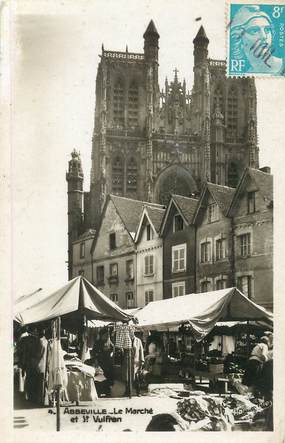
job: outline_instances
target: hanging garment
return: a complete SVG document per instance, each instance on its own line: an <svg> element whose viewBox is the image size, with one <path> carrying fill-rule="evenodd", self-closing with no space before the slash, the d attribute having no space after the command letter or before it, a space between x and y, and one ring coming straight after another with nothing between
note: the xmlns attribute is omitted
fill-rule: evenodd
<svg viewBox="0 0 285 443"><path fill-rule="evenodd" d="M61 347L60 341L57 339L53 339L50 345L48 365L48 391L51 392L58 386L61 386L65 390L67 386L68 380L67 375L67 371L63 357L63 351Z"/></svg>
<svg viewBox="0 0 285 443"><path fill-rule="evenodd" d="M123 324L121 325L116 325L114 329L114 332L116 332L116 336L115 347L125 349L131 349L132 347L132 341L130 336L130 332L132 333L134 330L134 326L130 325Z"/></svg>
<svg viewBox="0 0 285 443"><path fill-rule="evenodd" d="M223 345L222 350L223 348L223 354L225 355L233 353L235 350L235 337L231 336L223 336Z"/></svg>
<svg viewBox="0 0 285 443"><path fill-rule="evenodd" d="M81 354L80 356L83 363L86 360L90 359L90 354L89 349L87 343L87 339L88 339L87 335L87 331L84 331L83 335L82 336L82 343Z"/></svg>
<svg viewBox="0 0 285 443"><path fill-rule="evenodd" d="M135 370L135 374L137 370L143 363L144 361L144 353L143 346L141 341L138 337L134 337L132 345L133 345L133 355Z"/></svg>
<svg viewBox="0 0 285 443"><path fill-rule="evenodd" d="M38 360L37 365L39 372L43 374L45 373L46 369L47 352L48 342L45 336L44 336L39 339L40 344Z"/></svg>
<svg viewBox="0 0 285 443"><path fill-rule="evenodd" d="M221 350L221 336L214 336L212 341L209 346L209 351L216 350Z"/></svg>

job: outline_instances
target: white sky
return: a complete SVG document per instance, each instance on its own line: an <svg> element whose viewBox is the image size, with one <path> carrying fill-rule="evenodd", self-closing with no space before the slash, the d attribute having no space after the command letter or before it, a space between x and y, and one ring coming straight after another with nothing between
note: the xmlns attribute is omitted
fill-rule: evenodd
<svg viewBox="0 0 285 443"><path fill-rule="evenodd" d="M18 0L15 23L16 39L15 49L13 53L14 63L13 99L14 105L13 122L12 169L13 206L12 210L13 224L12 252L13 258L13 293L15 298L39 288L55 288L67 281L67 200L65 174L71 151L75 148L80 150L86 179L84 188L88 191L90 168L91 144L95 104L95 84L96 72L102 41L106 49L124 50L127 43L129 51L143 52L143 34L149 21L153 19L160 34L160 86L162 87L166 74L170 80L173 76L173 69L177 66L181 80L185 76L188 90L192 88L193 50L192 40L202 22L210 39L209 54L210 58L225 58L225 0L151 0L71 0L67 1L47 0ZM267 165L282 175L278 165L285 160L281 145L284 135L284 116L280 111L285 96L284 79L257 79L258 107L258 128L260 152L260 166ZM201 16L203 21L195 22L195 18Z"/></svg>

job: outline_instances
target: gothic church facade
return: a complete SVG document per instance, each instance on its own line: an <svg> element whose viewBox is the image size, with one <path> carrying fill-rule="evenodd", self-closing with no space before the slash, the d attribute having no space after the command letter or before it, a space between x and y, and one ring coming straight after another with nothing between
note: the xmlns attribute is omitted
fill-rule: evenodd
<svg viewBox="0 0 285 443"><path fill-rule="evenodd" d="M107 50L102 46L96 81L96 102L94 131L92 145L92 161L90 191L83 196L83 177L80 159L74 152L67 175L69 199L69 249L82 230L99 227L102 209L108 193L145 201L167 204L172 193L187 196L199 195L204 181L235 187L245 167L259 168L257 139L256 94L254 80L250 78L226 78L226 61L209 59L208 54L209 40L202 25L193 41L194 49L194 82L191 94L187 90L185 80L180 83L176 69L172 82L166 79L164 88L160 89L158 80L159 60L159 34L152 20L143 35L144 49L143 53L122 52ZM69 254L69 267L73 259Z"/></svg>

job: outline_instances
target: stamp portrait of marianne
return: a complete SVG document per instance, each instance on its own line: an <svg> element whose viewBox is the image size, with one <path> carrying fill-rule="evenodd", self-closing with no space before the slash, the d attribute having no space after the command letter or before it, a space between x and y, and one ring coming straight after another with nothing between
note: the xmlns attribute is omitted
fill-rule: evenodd
<svg viewBox="0 0 285 443"><path fill-rule="evenodd" d="M284 5L280 4L250 4L234 3L230 4L230 19L228 27L228 76L250 75L273 76L285 76L285 1Z"/></svg>

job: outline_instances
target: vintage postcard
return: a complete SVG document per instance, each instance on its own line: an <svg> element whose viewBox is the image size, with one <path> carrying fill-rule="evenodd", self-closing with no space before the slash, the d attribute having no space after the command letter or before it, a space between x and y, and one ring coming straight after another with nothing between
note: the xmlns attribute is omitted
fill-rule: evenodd
<svg viewBox="0 0 285 443"><path fill-rule="evenodd" d="M1 167L7 235L3 236L1 256L8 282L2 301L1 344L3 348L2 382L4 442L69 441L74 438L121 442L143 439L160 441L168 431L175 441L196 441L223 439L283 443L285 436L284 394L283 259L284 144L285 56L285 2L276 0L168 0L18 0L1 2L1 57L2 137L9 140L9 149L4 151Z"/></svg>

